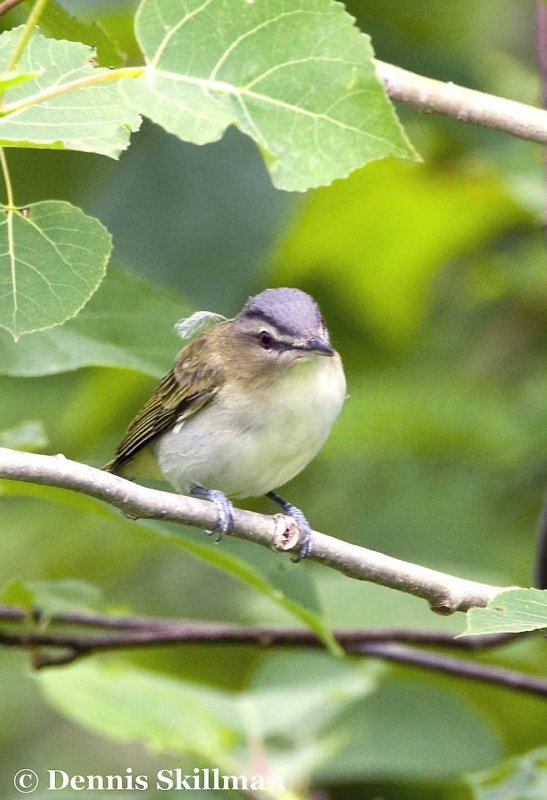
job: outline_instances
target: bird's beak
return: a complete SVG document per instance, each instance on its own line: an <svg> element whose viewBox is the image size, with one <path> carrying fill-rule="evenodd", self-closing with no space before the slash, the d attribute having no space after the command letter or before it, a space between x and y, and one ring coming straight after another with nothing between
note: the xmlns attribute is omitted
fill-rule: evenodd
<svg viewBox="0 0 547 800"><path fill-rule="evenodd" d="M336 352L329 342L318 336L313 336L308 338L302 348L303 350L319 354L320 355L332 357Z"/></svg>

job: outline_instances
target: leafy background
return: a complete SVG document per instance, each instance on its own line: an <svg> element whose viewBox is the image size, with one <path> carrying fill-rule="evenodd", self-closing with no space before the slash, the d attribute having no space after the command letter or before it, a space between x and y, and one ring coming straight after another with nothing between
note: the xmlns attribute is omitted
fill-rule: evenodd
<svg viewBox="0 0 547 800"><path fill-rule="evenodd" d="M274 189L253 143L231 128L220 142L203 147L183 143L146 121L118 163L93 154L8 150L18 198L22 201L70 200L105 225L114 238L114 270L82 313L62 327L26 336L17 344L0 331L0 411L4 443L25 444L99 465L109 457L123 428L179 347L171 324L193 307L234 314L249 294L271 285L296 284L317 297L347 368L350 398L326 448L288 490L317 528L412 561L492 583L528 585L532 579L535 526L547 479L546 370L547 275L538 219L544 202L541 148L509 137L400 109L408 133L425 164L390 159L370 165L345 180L300 196ZM225 647L221 651L196 646L132 653L34 677L22 652L0 653L0 740L3 793L11 797L11 774L24 765L39 771L54 766L78 773L152 772L158 766L249 765L249 741L263 742L270 765L304 781L308 774L334 798L424 799L541 797L545 787L547 726L544 703L525 696L401 668L336 661L326 654L294 655ZM354 582L307 564L294 567L228 540L216 549L195 530L160 538L156 527L135 525L62 493L26 490L4 483L0 581L27 580L42 601L199 619L290 624L296 620L259 582L278 588L332 625L422 625L460 631L464 621L437 619L416 599ZM465 0L439 8L436 0L347 2L382 59L425 74L536 103L539 94L534 51L534 3L513 0ZM130 25L135 3L67 2L65 7L102 23L134 60L138 59ZM546 648L540 638L509 647L496 657L505 665L541 672ZM98 587L98 594L73 583L51 584L71 577ZM532 750L522 762L502 762Z"/></svg>

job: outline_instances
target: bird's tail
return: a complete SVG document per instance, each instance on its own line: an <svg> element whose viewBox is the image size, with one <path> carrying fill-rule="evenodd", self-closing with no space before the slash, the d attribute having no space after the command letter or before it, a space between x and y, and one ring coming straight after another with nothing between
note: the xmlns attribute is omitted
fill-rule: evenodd
<svg viewBox="0 0 547 800"><path fill-rule="evenodd" d="M110 461L101 467L101 470L109 472L115 474L120 466L117 458L115 458Z"/></svg>

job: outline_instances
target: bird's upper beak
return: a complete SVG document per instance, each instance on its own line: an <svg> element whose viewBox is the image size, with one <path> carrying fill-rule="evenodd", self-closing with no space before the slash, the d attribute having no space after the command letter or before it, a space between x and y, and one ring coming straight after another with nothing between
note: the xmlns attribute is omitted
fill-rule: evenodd
<svg viewBox="0 0 547 800"><path fill-rule="evenodd" d="M328 341L318 336L314 335L306 339L301 348L302 350L315 353L319 355L327 356L331 357L334 356L336 351Z"/></svg>

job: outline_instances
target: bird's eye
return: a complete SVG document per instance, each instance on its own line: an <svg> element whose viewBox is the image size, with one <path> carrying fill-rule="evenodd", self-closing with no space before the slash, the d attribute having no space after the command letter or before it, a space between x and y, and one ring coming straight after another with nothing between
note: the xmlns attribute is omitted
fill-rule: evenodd
<svg viewBox="0 0 547 800"><path fill-rule="evenodd" d="M264 350L269 350L273 347L273 337L266 331L264 330L260 332L259 337L260 344Z"/></svg>

